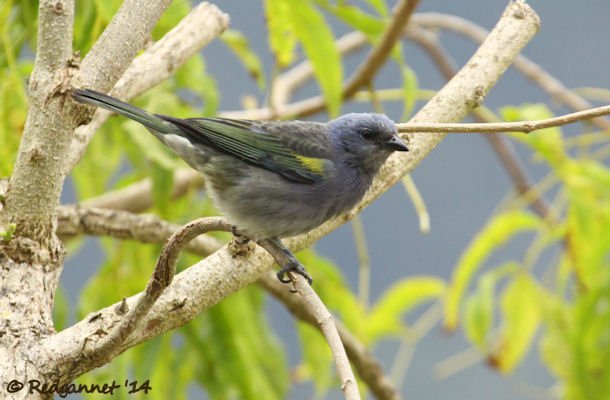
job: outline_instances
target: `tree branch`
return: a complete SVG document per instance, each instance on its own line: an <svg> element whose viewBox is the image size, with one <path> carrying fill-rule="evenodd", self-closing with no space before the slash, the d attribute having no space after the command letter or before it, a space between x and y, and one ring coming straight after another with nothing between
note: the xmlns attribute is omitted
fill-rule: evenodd
<svg viewBox="0 0 610 400"><path fill-rule="evenodd" d="M166 288L139 326L115 351L121 352L137 344L183 324L196 316L201 310L209 308L230 294L255 281L266 271L270 269L273 261L265 251L257 247L246 255L233 254L225 247L175 277L171 285ZM461 120L482 98L501 75L521 49L537 32L539 25L538 17L531 8L522 1L512 1L487 39L467 64L414 118L415 122L446 121ZM39 350L47 360L46 368L55 374L69 373L73 376L92 367L79 357L84 347L95 346L100 339L99 330L111 326L114 319L114 305L95 313L96 318L88 318L51 337L43 339ZM409 143L412 151L405 155L393 155L388 161L361 203L351 211L306 234L285 242L294 250L305 248L349 219L399 180L401 176L414 168L445 136L439 132L427 135L414 135ZM133 305L139 295L126 299L127 305Z"/></svg>
<svg viewBox="0 0 610 400"><path fill-rule="evenodd" d="M53 229L54 219L63 182L62 166L63 158L57 156L65 153L70 140L69 133L77 123L66 110L63 98L57 94L62 92L74 73L72 61L72 50L74 7L74 0L42 0L39 5L39 12L37 54L33 71L29 81L28 90L29 108L24 130L5 203L6 207L0 217L6 222L17 223L17 233L38 241L49 240Z"/></svg>
<svg viewBox="0 0 610 400"><path fill-rule="evenodd" d="M523 55L518 55L513 64L515 69L539 86L550 96L574 111L580 111L592 108L592 104L564 86L562 82L555 78L540 66ZM414 24L429 28L436 29L440 28L451 31L467 37L472 40L478 43L482 43L489 33L488 31L473 22L457 16L438 13L419 13L414 15L411 21ZM602 118L597 118L592 121L600 130L610 130L610 121Z"/></svg>
<svg viewBox="0 0 610 400"><path fill-rule="evenodd" d="M349 99L363 86L370 82L386 60L400 36L419 0L400 0L397 5L392 19L376 44L353 74L347 80L343 89L343 99ZM302 118L324 110L327 101L321 96L315 96L304 100L285 105L273 103L273 107L262 108L255 111L248 111L249 118L256 119L270 119L289 116ZM243 118L243 113L224 113L223 116L234 118ZM278 96L273 98L274 101L286 99Z"/></svg>
<svg viewBox="0 0 610 400"><path fill-rule="evenodd" d="M119 347L140 324L164 290L172 281L175 274L176 263L181 252L191 240L203 233L211 231L231 231L231 226L224 217L207 217L195 220L181 227L173 233L164 245L154 270L143 293L138 297L133 306L129 307L124 299L115 309L115 313L119 316L126 315L118 321L108 334L103 336L96 346L84 348L80 357L87 360L92 367L103 365L120 353Z"/></svg>
<svg viewBox="0 0 610 400"><path fill-rule="evenodd" d="M83 86L105 92L110 90L132 62L136 55L150 38L150 34L160 18L171 2L171 0L125 0L104 31L83 60L81 66L81 78L83 82Z"/></svg>
<svg viewBox="0 0 610 400"><path fill-rule="evenodd" d="M354 366L359 376L367 385L376 398L382 400L394 400L400 397L392 381L385 375L382 367L362 342L359 341L340 321L335 320L336 327L349 359ZM318 322L303 303L303 299L289 291L286 286L278 281L274 274L266 273L259 279L258 284L264 288L287 308L291 314L300 320L313 326L319 328Z"/></svg>
<svg viewBox="0 0 610 400"><path fill-rule="evenodd" d="M344 346L338 333L334 318L316 293L307 281L302 275L288 272L291 281L295 291L302 300L302 304L308 314L310 314L326 339L330 347L335 363L337 371L341 384L341 388L347 399L360 399L356 380L351 369L349 361ZM272 240L257 240L256 242L271 254L279 265L288 265L291 261L287 257L284 251L280 248Z"/></svg>
<svg viewBox="0 0 610 400"><path fill-rule="evenodd" d="M59 211L58 235L65 238L78 234L101 235L107 235L112 237L132 239L148 243L161 243L179 230L180 226L164 221L153 215L137 215L120 211L81 208L77 206L62 206ZM334 321L349 358L364 381L379 399L394 399L398 396L390 380L384 376L382 368L362 343L349 332L339 321ZM298 318L319 328L313 316L307 310L303 304L302 298L287 290L287 286L279 282L274 274L264 274L258 282L264 288L285 305L290 312ZM205 256L222 247L223 243L209 236L199 235L187 243L184 249L200 255ZM0 197L2 194L2 181L0 181ZM221 230L228 230L226 226Z"/></svg>
<svg viewBox="0 0 610 400"><path fill-rule="evenodd" d="M544 198L534 189L530 178L521 163L511 144L507 138L496 133L492 133L484 136L488 141L503 165L508 175L512 180L517 191L521 195L531 200L531 206L534 211L543 218L550 218L551 214L551 210ZM451 79L455 74L456 69L455 64L438 40L436 35L432 35L418 25L414 24L406 32L408 38L422 47L429 55L447 80ZM479 122L489 122L488 117L478 108L472 111L471 115Z"/></svg>
<svg viewBox="0 0 610 400"><path fill-rule="evenodd" d="M152 192L152 180L149 178L145 178L122 188L106 193L100 196L88 199L79 204L86 208L100 208L129 211L136 213L144 211L152 207L154 202ZM172 199L179 198L193 188L199 188L203 186L203 178L200 173L190 168L179 169L174 172L173 183L171 194Z"/></svg>
<svg viewBox="0 0 610 400"><path fill-rule="evenodd" d="M129 65L110 93L115 97L126 100L135 97L158 84L170 76L191 57L228 27L229 17L212 4L204 2L198 5L171 30L161 39L148 48ZM101 109L97 109L90 123L76 129L66 168L67 173L75 166L82 157L87 146L96 131L112 113Z"/></svg>
<svg viewBox="0 0 610 400"><path fill-rule="evenodd" d="M409 133L421 132L464 133L483 133L506 132L519 132L528 133L533 131L547 128L560 126L576 122L610 114L610 105L567 114L547 119L532 121L524 121L493 123L433 123L429 124L423 123L411 123L397 124L398 132Z"/></svg>
<svg viewBox="0 0 610 400"><path fill-rule="evenodd" d="M101 236L108 236L116 238L135 240L145 243L162 243L181 227L178 225L167 222L154 215L143 215L135 214L125 211L94 208L87 208L76 206L61 206L59 212L57 234L62 240L66 240L74 236L83 234ZM201 235L189 242L186 249L194 252L203 256L207 256L222 247L223 242L211 236Z"/></svg>

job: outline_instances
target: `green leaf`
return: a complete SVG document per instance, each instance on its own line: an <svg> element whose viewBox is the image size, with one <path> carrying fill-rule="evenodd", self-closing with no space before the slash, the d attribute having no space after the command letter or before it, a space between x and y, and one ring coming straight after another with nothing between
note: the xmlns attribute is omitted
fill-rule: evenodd
<svg viewBox="0 0 610 400"><path fill-rule="evenodd" d="M556 169L560 169L563 161L567 158L563 144L561 130L556 127L539 130L528 134L518 133L513 134L513 138L522 142L532 148L535 152ZM554 116L545 104L526 104L519 107L503 107L500 111L503 118L508 121L539 120L546 119Z"/></svg>
<svg viewBox="0 0 610 400"><path fill-rule="evenodd" d="M205 350L208 358L215 360L214 367L225 382L230 382L235 394L232 398L255 399L285 399L289 381L288 372L283 355L278 343L266 324L262 310L263 298L259 289L254 287L248 287L232 295L213 307L208 312L208 320L209 333Z"/></svg>
<svg viewBox="0 0 610 400"><path fill-rule="evenodd" d="M379 15L386 17L389 15L389 11L387 6L384 0L365 0L365 2L369 4Z"/></svg>
<svg viewBox="0 0 610 400"><path fill-rule="evenodd" d="M525 356L531 345L541 320L543 298L541 289L531 277L525 273L519 273L503 293L501 301L501 308L503 316L503 325L499 345L490 357L490 362L504 373L512 371Z"/></svg>
<svg viewBox="0 0 610 400"><path fill-rule="evenodd" d="M441 279L430 276L418 276L407 278L396 283L384 293L372 308L366 320L367 338L370 342L374 342L382 336L396 334L400 334L403 329L403 325L401 321L402 316L410 311L417 306L425 302L438 298L444 293L445 287L445 283Z"/></svg>
<svg viewBox="0 0 610 400"><path fill-rule="evenodd" d="M510 274L513 274L519 267L518 263L509 262L499 267L491 270L485 273L478 282L477 289L473 294L469 296L466 302L465 319L465 332L470 340L483 351L487 351L487 337L494 323L495 297L495 290L497 285L500 280Z"/></svg>
<svg viewBox="0 0 610 400"><path fill-rule="evenodd" d="M379 18L367 13L355 5L345 3L333 4L327 0L317 0L318 3L328 10L338 18L353 28L362 32L369 36L375 37L384 31L385 21Z"/></svg>
<svg viewBox="0 0 610 400"><path fill-rule="evenodd" d="M295 51L297 40L292 26L290 22L290 6L289 1L283 0L264 0L265 10L265 16L268 31L270 48L275 57L276 62L280 68L286 67L294 61L295 55Z"/></svg>
<svg viewBox="0 0 610 400"><path fill-rule="evenodd" d="M401 71L402 75L403 83L402 87L404 95L404 102L403 113L401 117L401 121L407 121L412 113L418 96L418 83L417 76L413 70L407 65L401 62Z"/></svg>
<svg viewBox="0 0 610 400"><path fill-rule="evenodd" d="M539 218L529 213L519 210L513 210L495 216L477 235L462 255L454 271L451 285L449 286L445 300L445 328L452 331L457 325L459 314L459 308L463 295L474 275L491 252L503 244L513 236L523 231L534 230L540 226Z"/></svg>
<svg viewBox="0 0 610 400"><path fill-rule="evenodd" d="M257 54L253 52L247 38L239 31L232 29L227 29L222 33L221 38L226 45L231 49L244 66L248 72L257 83L260 89L263 89L265 85L265 78L264 76L261 62Z"/></svg>
<svg viewBox="0 0 610 400"><path fill-rule="evenodd" d="M295 34L302 45L305 53L312 64L315 75L327 104L328 112L332 118L339 114L342 98L342 71L341 58L335 45L333 35L320 12L315 8L310 0L305 0L297 2L290 0L281 0L287 3L289 10L288 15Z"/></svg>

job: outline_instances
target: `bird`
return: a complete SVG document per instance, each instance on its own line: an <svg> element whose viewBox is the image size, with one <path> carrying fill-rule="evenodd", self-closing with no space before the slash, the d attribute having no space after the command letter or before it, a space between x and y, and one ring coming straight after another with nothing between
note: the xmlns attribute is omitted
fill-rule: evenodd
<svg viewBox="0 0 610 400"><path fill-rule="evenodd" d="M300 273L311 285L312 279L305 269L280 239L308 232L329 220L349 210L361 200L385 161L392 153L409 151L406 142L399 137L395 123L383 113L349 113L325 123L321 122L290 120L274 120L264 121L210 117L185 119L159 114L154 114L110 96L90 89L73 88L70 95L78 102L106 109L138 122L191 166L203 175L206 189L216 206L234 226L234 233L256 240L269 240L288 256L288 260L276 275L281 282L291 282L285 277L288 272Z"/></svg>

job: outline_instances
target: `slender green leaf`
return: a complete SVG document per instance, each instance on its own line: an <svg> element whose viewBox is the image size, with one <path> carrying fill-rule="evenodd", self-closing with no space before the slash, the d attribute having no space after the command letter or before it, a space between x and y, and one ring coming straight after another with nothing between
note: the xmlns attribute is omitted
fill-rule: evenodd
<svg viewBox="0 0 610 400"><path fill-rule="evenodd" d="M338 115L342 100L342 68L340 55L335 45L333 35L320 12L315 8L310 0L305 0L297 2L289 0L281 0L287 2L290 11L288 15L296 36L302 45L305 53L312 64L316 78L327 103L329 114L333 117Z"/></svg>
<svg viewBox="0 0 610 400"><path fill-rule="evenodd" d="M494 324L495 302L495 293L498 282L502 279L518 270L519 265L513 262L509 262L499 267L484 273L478 282L477 288L473 294L469 296L466 302L465 319L465 331L469 339L483 351L487 351L487 338L490 331Z"/></svg>
<svg viewBox="0 0 610 400"><path fill-rule="evenodd" d="M265 10L265 14L269 38L269 42L271 50L275 57L276 62L280 68L288 67L294 60L297 41L293 28L290 22L290 5L288 0L264 0Z"/></svg>
<svg viewBox="0 0 610 400"><path fill-rule="evenodd" d="M388 289L372 308L366 320L367 335L367 339L372 342L385 335L400 334L404 326L401 320L402 316L410 311L417 306L440 297L444 293L445 287L445 283L441 279L430 276L418 276L406 278L396 283L392 287Z"/></svg>
<svg viewBox="0 0 610 400"><path fill-rule="evenodd" d="M525 356L531 345L541 320L543 298L541 289L530 276L525 273L518 273L503 293L501 301L501 308L503 316L503 325L499 345L490 357L491 362L502 372L511 372Z"/></svg>
<svg viewBox="0 0 610 400"><path fill-rule="evenodd" d="M257 83L260 89L263 89L265 85L265 79L261 62L258 56L251 48L248 39L239 31L233 29L229 29L224 31L221 37L223 41L234 53L241 62L252 77Z"/></svg>
<svg viewBox="0 0 610 400"><path fill-rule="evenodd" d="M454 270L452 282L448 289L445 301L445 328L452 331L458 325L459 308L463 295L474 275L481 265L492 251L520 232L537 229L540 225L540 220L532 214L519 210L513 210L495 216L482 231L478 233L469 246L462 255Z"/></svg>

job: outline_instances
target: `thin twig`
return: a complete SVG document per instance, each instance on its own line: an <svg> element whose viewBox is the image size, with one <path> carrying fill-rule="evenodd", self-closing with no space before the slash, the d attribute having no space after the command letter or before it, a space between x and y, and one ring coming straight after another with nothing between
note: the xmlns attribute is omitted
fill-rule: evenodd
<svg viewBox="0 0 610 400"><path fill-rule="evenodd" d="M370 260L366 237L364 226L362 219L359 215L352 219L352 229L359 262L358 287L358 298L361 305L364 310L369 309L370 281Z"/></svg>
<svg viewBox="0 0 610 400"><path fill-rule="evenodd" d="M426 132L449 133L483 133L506 132L519 132L528 133L533 131L547 128L560 126L610 114L610 105L585 110L542 120L493 123L406 123L396 124L399 131L405 133Z"/></svg>
<svg viewBox="0 0 610 400"><path fill-rule="evenodd" d="M554 77L539 65L522 55L518 55L513 63L513 67L527 78L539 86L550 96L574 111L581 111L592 108L592 104L574 92L565 87L562 82ZM411 23L434 29L439 28L452 31L467 37L478 43L482 43L488 35L488 31L471 21L457 16L438 13L418 13L413 16ZM605 130L610 130L610 121L602 118L596 118L591 121L600 129Z"/></svg>
<svg viewBox="0 0 610 400"><path fill-rule="evenodd" d="M361 88L370 82L386 60L395 44L399 40L402 30L408 21L419 0L400 0L396 7L391 21L381 36L379 41L371 50L353 74L347 80L343 88L343 99L350 99ZM267 119L283 117L305 117L324 110L327 101L321 96L314 96L307 99L286 105L274 103L273 109L268 107L256 110L249 110L247 118L256 119ZM229 112L222 115L234 118L243 118L243 112ZM285 91L272 100L285 101ZM306 76L308 71L298 72L298 79L302 79ZM355 43L350 43L351 47Z"/></svg>
<svg viewBox="0 0 610 400"><path fill-rule="evenodd" d="M171 283L175 274L175 268L178 257L183 248L193 239L203 233L211 231L231 231L231 226L223 217L204 217L191 222L178 229L165 243L153 272L144 291L137 299L134 305L128 310L127 303L124 299L114 311L118 314L126 314L120 321L101 341L97 346L89 348L83 351L85 357L97 364L108 357L108 354L118 354L117 350L120 346L138 326L167 286Z"/></svg>
<svg viewBox="0 0 610 400"><path fill-rule="evenodd" d="M345 98L351 98L360 88L369 84L376 73L382 66L395 45L401 37L403 29L407 24L413 12L419 3L419 0L400 0L396 6L394 12L392 19L387 27L382 34L378 43L367 56L347 82L343 92Z"/></svg>
<svg viewBox="0 0 610 400"><path fill-rule="evenodd" d="M525 196L527 195L531 202L532 209L539 215L544 218L551 216L550 208L542 196L537 193L533 187L533 183L519 159L512 145L505 137L495 133L484 135L491 146L496 153L520 195ZM437 36L429 33L424 29L414 24L406 33L407 37L422 47L432 59L446 79L449 80L455 75L456 71L455 63L444 48L437 39ZM472 110L471 115L479 122L491 122L493 118L486 113L482 107Z"/></svg>
<svg viewBox="0 0 610 400"><path fill-rule="evenodd" d="M337 319L336 326L349 358L359 376L367 385L377 400L398 400L400 396L393 383L384 373L382 365L380 364L362 342L357 338ZM296 318L319 329L316 319L311 314L303 303L303 299L299 296L294 296L294 294L287 289L286 285L281 284L272 273L266 273L259 279L258 284L266 290L285 306Z"/></svg>
<svg viewBox="0 0 610 400"><path fill-rule="evenodd" d="M307 311L312 315L327 341L332 352L339 378L341 382L341 388L347 400L360 399L356 380L353 374L347 355L336 326L334 318L316 293L304 277L299 274L288 272L296 293L303 299L303 304ZM270 253L279 265L286 265L290 263L284 251L280 248L272 240L257 240L257 243Z"/></svg>

